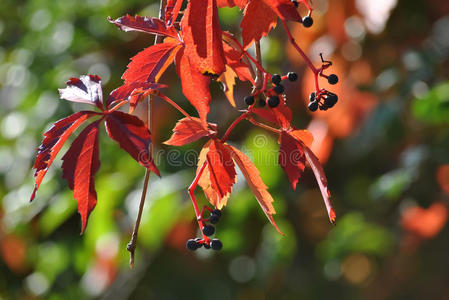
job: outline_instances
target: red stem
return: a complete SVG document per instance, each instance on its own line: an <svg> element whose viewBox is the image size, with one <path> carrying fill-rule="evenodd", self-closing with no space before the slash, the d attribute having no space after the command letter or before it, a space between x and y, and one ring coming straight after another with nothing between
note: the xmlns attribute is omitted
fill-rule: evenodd
<svg viewBox="0 0 449 300"><path fill-rule="evenodd" d="M220 140L223 142L225 142L228 138L230 134L236 125L244 119L245 119L250 112L250 110L247 111L239 116L229 127L225 133L222 139Z"/></svg>
<svg viewBox="0 0 449 300"><path fill-rule="evenodd" d="M191 185L189 186L188 191L190 197L194 208L197 220L200 230L204 225L203 221L201 217L202 215L200 212L194 193L194 191L197 186L202 174L204 170L207 165L207 160L206 160L201 167L193 181ZM203 234L203 238L208 241L208 237Z"/></svg>
<svg viewBox="0 0 449 300"><path fill-rule="evenodd" d="M181 113L185 116L189 118L191 118L191 116L177 104L172 100L171 99L160 92L159 91L155 94L163 100L170 104L171 105Z"/></svg>

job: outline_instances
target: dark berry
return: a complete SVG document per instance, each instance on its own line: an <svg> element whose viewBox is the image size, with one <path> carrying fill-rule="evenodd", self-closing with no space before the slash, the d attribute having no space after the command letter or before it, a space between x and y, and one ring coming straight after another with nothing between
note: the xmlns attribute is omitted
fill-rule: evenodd
<svg viewBox="0 0 449 300"><path fill-rule="evenodd" d="M284 91L285 90L283 85L279 84L277 85L273 88L273 89L276 94L282 94Z"/></svg>
<svg viewBox="0 0 449 300"><path fill-rule="evenodd" d="M246 96L245 98L244 96L244 101L246 105L251 105L253 104L255 100L253 96Z"/></svg>
<svg viewBox="0 0 449 300"><path fill-rule="evenodd" d="M295 5L293 6L298 7L299 6L298 1L294 0L291 0L291 2Z"/></svg>
<svg viewBox="0 0 449 300"><path fill-rule="evenodd" d="M197 244L197 248L201 248L203 245L203 244L199 242L203 239L199 238L195 238L194 240Z"/></svg>
<svg viewBox="0 0 449 300"><path fill-rule="evenodd" d="M332 108L338 101L338 96L335 94L332 93L328 95L325 99L325 104L328 108Z"/></svg>
<svg viewBox="0 0 449 300"><path fill-rule="evenodd" d="M278 74L273 74L271 80L273 84L278 85L281 81L281 76Z"/></svg>
<svg viewBox="0 0 449 300"><path fill-rule="evenodd" d="M198 249L198 243L193 239L189 239L186 244L186 248L189 250L194 251Z"/></svg>
<svg viewBox="0 0 449 300"><path fill-rule="evenodd" d="M333 74L330 74L327 79L329 84L334 85L339 82L337 81L339 80L337 75Z"/></svg>
<svg viewBox="0 0 449 300"><path fill-rule="evenodd" d="M308 105L308 109L313 112L315 112L318 108L318 103L315 101L311 102Z"/></svg>
<svg viewBox="0 0 449 300"><path fill-rule="evenodd" d="M277 107L279 105L280 101L279 97L272 95L274 96L270 96L268 100L268 105L272 108Z"/></svg>
<svg viewBox="0 0 449 300"><path fill-rule="evenodd" d="M310 16L306 16L302 19L302 23L304 27L308 28L312 26L313 24L313 20Z"/></svg>
<svg viewBox="0 0 449 300"><path fill-rule="evenodd" d="M209 249L212 247L210 245L205 243L204 246L205 249Z"/></svg>
<svg viewBox="0 0 449 300"><path fill-rule="evenodd" d="M309 102L311 102L315 101L316 97L316 93L314 92L312 92L309 96Z"/></svg>
<svg viewBox="0 0 449 300"><path fill-rule="evenodd" d="M213 250L217 250L217 251L222 249L223 245L221 241L218 239L212 239L212 242L211 240L210 245Z"/></svg>
<svg viewBox="0 0 449 300"><path fill-rule="evenodd" d="M219 217L221 217L222 213L221 210L217 209L215 209L210 213L213 214L214 214L218 216Z"/></svg>
<svg viewBox="0 0 449 300"><path fill-rule="evenodd" d="M329 107L325 104L322 105L321 106L320 104L319 109L323 111L327 111Z"/></svg>
<svg viewBox="0 0 449 300"><path fill-rule="evenodd" d="M266 103L266 102L263 98L259 98L259 99L258 103L260 107L265 107Z"/></svg>
<svg viewBox="0 0 449 300"><path fill-rule="evenodd" d="M220 218L221 217L217 215L212 213L209 218L209 222L213 224L217 224L219 222Z"/></svg>
<svg viewBox="0 0 449 300"><path fill-rule="evenodd" d="M214 234L215 230L214 226L210 225L205 225L202 229L203 234L207 236L210 236Z"/></svg>
<svg viewBox="0 0 449 300"><path fill-rule="evenodd" d="M293 72L289 72L287 75L289 81L293 82L297 80L298 78L298 77L297 73Z"/></svg>

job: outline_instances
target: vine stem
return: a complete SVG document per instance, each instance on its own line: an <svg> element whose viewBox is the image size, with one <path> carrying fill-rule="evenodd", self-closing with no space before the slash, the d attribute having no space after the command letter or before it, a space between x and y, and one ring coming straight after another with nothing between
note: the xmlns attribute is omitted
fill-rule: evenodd
<svg viewBox="0 0 449 300"><path fill-rule="evenodd" d="M145 174L144 184L139 205L138 213L134 227L131 239L127 246L127 249L130 253L130 259L129 264L131 269L134 268L134 259L137 242L138 231L140 226L141 218L145 202L151 172L147 167ZM154 95L150 95L148 102L148 110L147 125L151 133L153 130L154 100ZM160 19L164 18L165 13L166 1L168 0L161 0L160 3L159 17ZM162 36L156 35L154 43L155 45L162 42ZM150 157L152 157L153 151L153 143L150 143L149 147Z"/></svg>
<svg viewBox="0 0 449 300"><path fill-rule="evenodd" d="M250 109L242 114L235 120L234 121L229 127L225 133L222 139L220 140L223 142L225 142L228 138L230 134L237 124L244 119L250 114Z"/></svg>

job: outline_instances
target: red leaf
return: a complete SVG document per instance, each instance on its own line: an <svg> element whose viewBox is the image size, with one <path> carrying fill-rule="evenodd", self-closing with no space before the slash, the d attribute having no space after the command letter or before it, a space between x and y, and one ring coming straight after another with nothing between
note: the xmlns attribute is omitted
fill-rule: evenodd
<svg viewBox="0 0 449 300"><path fill-rule="evenodd" d="M166 27L165 22L157 18L137 16L126 15L114 20L110 17L108 17L108 21L117 26L121 30L126 32L133 31L143 32L152 34L156 34L174 37L174 38L178 39L178 35L176 29L173 27Z"/></svg>
<svg viewBox="0 0 449 300"><path fill-rule="evenodd" d="M143 121L132 115L117 111L108 114L106 118L106 129L110 137L114 140L119 143L120 147L126 151L138 162L143 166L149 169L159 176L161 176L151 157L149 151L149 146L151 142L151 135L148 129L145 125Z"/></svg>
<svg viewBox="0 0 449 300"><path fill-rule="evenodd" d="M221 141L215 139L210 141L204 146L199 158L199 162L198 168L200 168L204 162L207 162L207 166L204 170L202 175L198 183L203 189L211 204L220 209L225 205L232 190L232 187L236 180L236 176L234 164L229 151Z"/></svg>
<svg viewBox="0 0 449 300"><path fill-rule="evenodd" d="M258 169L246 155L237 149L229 145L225 145L230 151L231 155L235 162L239 167L243 174L247 182L267 217L274 226L279 233L283 234L278 227L275 222L272 215L276 213L274 208L272 204L274 201L270 193L268 192L267 187L262 180Z"/></svg>
<svg viewBox="0 0 449 300"><path fill-rule="evenodd" d="M300 22L301 18L294 5L290 0L251 0L245 8L243 18L241 23L243 43L245 49L249 48L254 41L257 41L268 34L270 30L276 26L277 16L284 20Z"/></svg>
<svg viewBox="0 0 449 300"><path fill-rule="evenodd" d="M98 114L94 112L82 111L71 115L54 123L54 124L48 131L43 134L44 138L39 148L33 168L36 169L34 174L35 180L35 186L31 196L30 201L34 199L37 191L45 175L56 156L70 135L88 118Z"/></svg>
<svg viewBox="0 0 449 300"><path fill-rule="evenodd" d="M217 6L220 7L231 7L237 6L241 9L243 9L246 5L248 1L249 0L217 0Z"/></svg>
<svg viewBox="0 0 449 300"><path fill-rule="evenodd" d="M282 131L280 137L280 145L279 160L278 158L279 163L288 176L290 182L293 190L295 190L300 177L305 168L305 161L304 148L302 144L285 131Z"/></svg>
<svg viewBox="0 0 449 300"><path fill-rule="evenodd" d="M330 192L328 189L328 185L325 173L319 160L309 148L300 142L299 142L302 146L305 156L313 171L321 192L328 214L331 223L334 224L336 220L336 215L334 210L333 210L330 198L331 196Z"/></svg>
<svg viewBox="0 0 449 300"><path fill-rule="evenodd" d="M81 233L83 233L86 227L88 218L90 213L94 208L97 202L97 196L94 183L94 177L100 166L98 147L98 130L100 119L86 127L74 141L70 148L64 156L62 165L63 173L62 177L66 179L70 187L73 191L74 197L77 201L82 223Z"/></svg>
<svg viewBox="0 0 449 300"><path fill-rule="evenodd" d="M177 73L181 80L182 89L184 94L189 101L197 110L202 121L206 122L208 112L211 99L209 88L210 78L204 75L192 68L188 58L184 54L184 50L182 49L176 54L176 61Z"/></svg>
<svg viewBox="0 0 449 300"><path fill-rule="evenodd" d="M146 48L131 59L131 61L128 65L126 70L122 77L126 84L131 84L135 82L157 82L160 76L173 61L174 56L181 46L177 43L162 43Z"/></svg>
<svg viewBox="0 0 449 300"><path fill-rule="evenodd" d="M270 30L276 26L277 15L271 8L270 0L251 0L245 8L242 21L240 25L242 29L242 33L243 45L245 50L249 48L254 41L257 41L268 34Z"/></svg>
<svg viewBox="0 0 449 300"><path fill-rule="evenodd" d="M182 146L192 142L196 141L201 138L210 134L209 130L205 129L200 119L192 117L190 118L184 118L178 121L173 131L174 132L170 139L163 143L165 144L175 146Z"/></svg>
<svg viewBox="0 0 449 300"><path fill-rule="evenodd" d="M226 71L221 74L217 79L217 81L222 83L223 87L223 90L228 100L233 107L236 107L234 96L234 89L236 74L233 70L232 68L227 65L226 66Z"/></svg>
<svg viewBox="0 0 449 300"><path fill-rule="evenodd" d="M182 6L183 0L168 0L167 3L165 11L165 21L167 25L171 25L176 22L179 12Z"/></svg>
<svg viewBox="0 0 449 300"><path fill-rule="evenodd" d="M251 75L251 73L249 70L249 66L245 63L242 60L242 53L231 46L224 42L223 41L223 45L226 62L227 65L230 66L237 75L241 81L249 81L253 84L255 84L254 80Z"/></svg>
<svg viewBox="0 0 449 300"><path fill-rule="evenodd" d="M111 92L106 102L107 109L113 104L123 100L129 100L130 97L140 94L144 96L156 90L168 87L163 84L143 82L133 82L129 84L125 84Z"/></svg>
<svg viewBox="0 0 449 300"><path fill-rule="evenodd" d="M216 0L203 0L201 1L189 1L188 5L181 23L185 48L185 53L189 58L192 67L202 74L220 75L225 69L225 63L222 40L222 33L218 18L218 12Z"/></svg>
<svg viewBox="0 0 449 300"><path fill-rule="evenodd" d="M66 82L67 87L63 89L58 89L60 94L60 98L70 101L75 102L85 103L97 106L98 108L102 109L103 101L103 97L101 83L101 78L96 75L84 75L79 78L70 78L70 80Z"/></svg>
<svg viewBox="0 0 449 300"><path fill-rule="evenodd" d="M312 134L311 132L307 130L302 130L294 129L288 132L293 138L294 138L298 141L300 141L306 145L308 147L310 147L314 139Z"/></svg>
<svg viewBox="0 0 449 300"><path fill-rule="evenodd" d="M271 123L278 125L285 130L289 129L292 126L290 125L292 118L292 113L291 109L287 106L282 104L275 108L268 108L264 109L260 108L255 108L251 109L251 112Z"/></svg>

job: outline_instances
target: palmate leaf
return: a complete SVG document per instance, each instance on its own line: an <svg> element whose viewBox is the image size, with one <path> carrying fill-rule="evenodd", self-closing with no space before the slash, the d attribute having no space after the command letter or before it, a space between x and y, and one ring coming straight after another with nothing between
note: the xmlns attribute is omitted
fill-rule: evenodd
<svg viewBox="0 0 449 300"><path fill-rule="evenodd" d="M114 140L136 160L142 165L159 175L159 171L153 162L148 149L151 142L151 135L146 125L139 119L132 115L117 111L112 106L113 100L106 102L106 110L102 105L98 105L102 112L86 111L78 112L55 123L52 128L45 133L42 144L39 148L34 166L35 170L35 187L31 196L32 201L48 169L58 153L71 134L85 121L95 115L101 118L87 126L73 142L63 158L63 177L67 180L77 202L82 222L82 233L85 230L89 214L96 205L97 199L94 182L94 177L100 166L98 158L98 129L101 121L105 121L109 136ZM99 77L95 75L81 76L79 80L73 78L67 82L68 87L60 90L62 98L66 100L91 104L102 103L102 92ZM116 91L114 98L124 97L131 90L124 87L125 91ZM152 84L148 89L161 87L157 84Z"/></svg>
<svg viewBox="0 0 449 300"><path fill-rule="evenodd" d="M165 22L167 25L171 25L176 22L178 15L183 3L183 0L168 0L166 5L165 12Z"/></svg>

